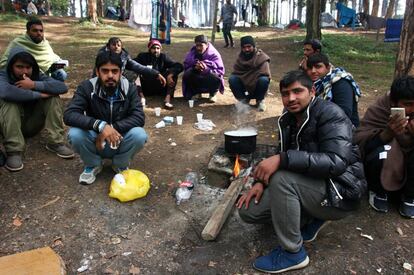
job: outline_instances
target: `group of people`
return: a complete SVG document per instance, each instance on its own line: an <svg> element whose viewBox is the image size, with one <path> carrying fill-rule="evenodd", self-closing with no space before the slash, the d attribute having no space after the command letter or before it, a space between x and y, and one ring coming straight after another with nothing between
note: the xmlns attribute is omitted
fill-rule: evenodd
<svg viewBox="0 0 414 275"><path fill-rule="evenodd" d="M264 272L277 273L305 267L310 261L303 244L315 240L318 233L329 221L341 219L356 211L368 187L370 191L369 202L376 211L385 212L389 210L389 194L398 190L401 197L399 212L403 217L414 218L414 177L409 170L414 164L414 77L406 76L395 79L389 92L374 102L360 122L357 105L362 92L350 73L332 65L322 51L320 41L304 41L304 58L299 69L288 72L279 83L280 94L284 109L277 122L279 131L279 153L258 163L253 172L255 183L251 189L240 197L236 205L243 220L250 223L269 223L273 225L279 245L267 255L256 258L253 268ZM171 108L178 75L183 71L183 94L186 99L194 98L203 93L208 93L211 101L215 101L216 93L224 91L224 67L220 54L203 34L196 36L192 47L186 56L183 65L161 53L162 45L154 39L148 43L148 51L132 59L118 38L113 38L99 51L95 61L93 76L79 85L64 113L59 95L68 92L64 81L66 74L62 68L52 68L58 58L43 35L43 24L39 21L28 21L26 34L12 41L0 62L3 68L0 72L0 133L7 156L6 168L13 172L23 169L22 155L25 144L25 137L34 135L44 128L48 134L46 148L63 158L72 158L75 152L79 154L85 166L78 181L82 184L92 184L102 169L102 159L112 159L112 169L117 173L128 168L133 157L144 145L147 139L142 99L157 92L165 97L165 108ZM241 50L229 79L229 85L236 99L246 105L255 98L259 109L265 110L264 99L270 83L269 56L256 47L256 43L252 36L243 36L241 40ZM123 76L129 69L139 75L140 88ZM393 107L404 108L406 116L390 115ZM71 148L64 144L64 123L70 127L68 137Z"/></svg>

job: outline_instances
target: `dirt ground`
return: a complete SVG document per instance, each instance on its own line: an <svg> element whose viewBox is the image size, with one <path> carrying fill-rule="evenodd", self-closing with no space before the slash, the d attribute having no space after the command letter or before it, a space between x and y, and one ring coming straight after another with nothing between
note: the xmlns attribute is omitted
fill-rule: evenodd
<svg viewBox="0 0 414 275"><path fill-rule="evenodd" d="M130 167L145 172L151 180L151 189L147 197L123 204L107 196L113 174L109 161L92 186L78 185L78 179L83 167L78 155L74 160L62 160L44 149L44 133L27 141L23 171L14 174L0 168L0 256L46 246L52 247L63 259L67 266L68 274L76 274L83 260L88 259L90 263L84 274L206 274L255 274L250 264L256 257L266 253L278 243L271 227L245 224L240 219L236 211L232 213L215 242L202 241L201 232L224 191L211 186L206 179L196 187L190 201L176 206L172 191L189 170L200 172L200 177L206 176L206 165L216 147L223 144L223 131L236 127L240 121L246 122L247 118L235 116L234 99L228 88L215 105L201 99L193 109L182 99L180 83L176 92L175 109L171 111L162 110L162 115L184 115L184 125L155 129L154 125L161 119L154 115L154 108L162 105L162 98L147 98L146 129L149 139L143 150L136 155ZM311 260L308 268L291 274L404 274L403 263L414 263L413 222L400 217L395 207L386 215L374 213L365 201L360 210L346 219L332 223L322 231L317 240L306 246ZM133 56L144 49L149 34L129 29L117 22L114 29L96 30L85 28L76 28L71 20L51 18L45 22L46 35L57 53L70 60L69 79L70 92L65 97L65 105L69 101L77 84L89 75L97 49L112 35L120 36ZM271 56L272 83L269 95L266 100L269 109L261 114L253 107L248 120L258 128L258 143L276 144L276 116L281 112L281 103L276 89L277 81L287 71L296 68L298 60L292 41L275 39L287 33L268 29L248 30L258 40L258 46ZM183 60L185 53L191 45L196 30L173 30L173 45L164 46L164 50L177 60ZM24 31L23 24L2 22L0 30L0 54L11 38ZM223 49L223 41L219 33L216 45L222 55L226 68L226 81L237 53L238 49ZM218 126L211 132L203 132L192 128L199 111ZM359 105L362 112L377 94L368 92ZM372 235L372 241L360 234ZM235 32L236 40L243 32ZM376 93L386 92L385 86Z"/></svg>

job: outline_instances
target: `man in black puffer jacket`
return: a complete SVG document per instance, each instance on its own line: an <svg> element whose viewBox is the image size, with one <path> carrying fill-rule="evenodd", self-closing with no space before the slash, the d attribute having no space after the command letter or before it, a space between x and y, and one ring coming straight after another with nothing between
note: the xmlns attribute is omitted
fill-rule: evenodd
<svg viewBox="0 0 414 275"><path fill-rule="evenodd" d="M328 220L337 220L345 217L358 207L362 196L366 189L366 183L357 147L352 145L352 124L340 107L333 103L316 98L311 79L302 71L294 71L287 74L280 82L281 95L285 111L278 120L280 136L280 153L264 160L257 165L254 171L254 177L258 181L247 194L242 195L237 204L241 218L250 223L272 223L280 245L268 255L257 258L252 266L261 271L273 273L302 268L308 264L309 259L302 243L313 241L321 228L325 225ZM253 198L256 203L249 203Z"/></svg>
<svg viewBox="0 0 414 275"><path fill-rule="evenodd" d="M117 173L127 169L133 157L144 145L147 139L147 135L143 128L145 122L145 118L142 106L138 99L135 86L122 76L122 60L118 54L109 51L101 53L97 56L95 65L97 77L82 82L78 87L70 104L64 113L64 122L71 127L68 134L68 138L75 152L79 153L85 167L79 179L80 184L92 184L95 180L97 175L102 169L102 158L112 159L112 168Z"/></svg>

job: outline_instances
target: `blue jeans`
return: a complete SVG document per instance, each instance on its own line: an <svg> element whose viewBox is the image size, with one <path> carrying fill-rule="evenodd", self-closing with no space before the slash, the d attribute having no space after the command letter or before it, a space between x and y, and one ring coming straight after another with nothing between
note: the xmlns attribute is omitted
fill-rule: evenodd
<svg viewBox="0 0 414 275"><path fill-rule="evenodd" d="M260 76L257 81L255 91L252 93L247 94L249 95L245 95L246 89L241 80L237 75L230 75L229 80L229 84L232 91L236 99L240 101L241 100L248 99L246 100L255 99L258 101L262 101L264 98L267 92L269 85L270 81L269 77L265 76Z"/></svg>
<svg viewBox="0 0 414 275"><path fill-rule="evenodd" d="M111 149L109 144L107 143L102 151L100 151L96 148L95 141L98 135L99 134L92 130L86 130L72 127L68 133L68 139L73 148L76 153L79 153L81 158L84 163L85 167L93 167L102 165L102 159L112 159L112 165L116 168L125 167L129 166L130 161L138 151L142 149L147 139L147 135L144 129L140 127L135 127L131 129L125 134L123 135L123 139L117 149Z"/></svg>
<svg viewBox="0 0 414 275"><path fill-rule="evenodd" d="M67 78L67 74L65 70L63 69L59 69L55 70L55 71L51 73L51 77L57 80L64 82Z"/></svg>

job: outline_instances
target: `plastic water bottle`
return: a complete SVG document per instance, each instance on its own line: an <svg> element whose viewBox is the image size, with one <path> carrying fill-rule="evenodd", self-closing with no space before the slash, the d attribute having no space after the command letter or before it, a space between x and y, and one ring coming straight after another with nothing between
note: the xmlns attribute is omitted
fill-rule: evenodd
<svg viewBox="0 0 414 275"><path fill-rule="evenodd" d="M191 197L194 187L194 186L198 184L198 176L196 172L188 172L186 176L184 181L182 182L181 183L175 194L176 198L176 204L179 205L182 201L186 201L187 200Z"/></svg>

